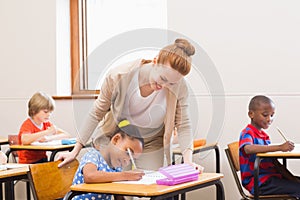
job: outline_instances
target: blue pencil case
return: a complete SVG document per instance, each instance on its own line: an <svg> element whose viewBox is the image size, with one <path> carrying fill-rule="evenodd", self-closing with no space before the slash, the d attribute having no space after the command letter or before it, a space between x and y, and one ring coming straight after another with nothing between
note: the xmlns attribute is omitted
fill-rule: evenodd
<svg viewBox="0 0 300 200"><path fill-rule="evenodd" d="M74 139L62 139L61 141L62 145L65 145L76 144L76 138L72 138Z"/></svg>
<svg viewBox="0 0 300 200"><path fill-rule="evenodd" d="M198 180L199 176L199 171L193 168L191 165L187 164L178 164L176 165L172 165L167 167L163 167L159 169L159 172L166 176L167 178L156 180L156 183L160 185L169 185L169 186L178 184L186 182Z"/></svg>

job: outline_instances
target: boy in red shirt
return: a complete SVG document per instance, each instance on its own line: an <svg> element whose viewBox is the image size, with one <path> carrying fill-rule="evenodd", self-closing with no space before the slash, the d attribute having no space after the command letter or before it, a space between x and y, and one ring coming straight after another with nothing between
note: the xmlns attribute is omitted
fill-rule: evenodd
<svg viewBox="0 0 300 200"><path fill-rule="evenodd" d="M271 99L262 95L257 95L250 100L248 114L251 120L251 124L248 124L246 128L240 133L239 148L239 156L242 184L251 194L254 194L254 164L257 153L262 153L278 151L292 151L294 148L294 143L290 141L277 145L272 145L268 134L263 130L269 128L272 122L275 112L275 105ZM300 197L300 182L299 178L290 173L283 165L279 163L277 159L265 158L261 162L259 168L259 195L265 195L288 194L295 197Z"/></svg>
<svg viewBox="0 0 300 200"><path fill-rule="evenodd" d="M19 144L28 145L36 141L43 142L62 139L70 137L70 134L58 128L52 124L49 120L51 114L54 109L55 105L54 101L51 97L46 94L41 92L38 92L33 95L29 101L28 106L28 112L29 118L25 120L21 126L18 136L18 140ZM47 162L47 158L46 151L37 151L21 150L18 151L19 163L26 163L30 164L35 163Z"/></svg>

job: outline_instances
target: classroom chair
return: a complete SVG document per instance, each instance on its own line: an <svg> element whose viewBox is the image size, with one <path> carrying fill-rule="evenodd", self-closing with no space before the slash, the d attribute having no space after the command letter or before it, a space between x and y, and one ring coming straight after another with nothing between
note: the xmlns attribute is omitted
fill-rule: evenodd
<svg viewBox="0 0 300 200"><path fill-rule="evenodd" d="M9 155L9 150L7 150L6 154L8 157L8 162L12 161L12 163L18 163L18 155L17 151L11 152ZM8 141L9 145L17 145L19 144L18 139L18 135L16 134L11 134L9 135L8 136ZM27 196L27 200L28 200L32 199L30 197L30 188L29 181L27 179L24 179L16 181L14 183L15 186L19 181L25 182L26 184L26 190Z"/></svg>
<svg viewBox="0 0 300 200"><path fill-rule="evenodd" d="M233 142L227 145L229 147L225 149L225 151L226 155L236 184L238 188L240 194L242 198L240 199L243 200L250 200L254 199L254 196L244 189L241 183L240 174L239 154L239 142L237 141L235 142ZM261 195L260 194L259 199L287 199L285 200L292 199L298 199L287 195Z"/></svg>
<svg viewBox="0 0 300 200"><path fill-rule="evenodd" d="M35 200L47 200L60 199L64 197L67 192L69 192L70 187L72 184L73 178L78 167L79 163L77 160L75 160L68 164L67 164L60 168L58 168L58 164L62 161L56 161L37 164L30 164L30 170L28 174L33 195Z"/></svg>
<svg viewBox="0 0 300 200"><path fill-rule="evenodd" d="M195 154L211 150L215 150L215 157L216 161L215 165L216 165L215 169L216 173L220 173L220 155L219 150L218 143L211 143L207 144L206 141L206 139L202 139L195 139L193 142L194 149L193 150L193 154ZM181 156L181 163L183 163L183 158L179 146L172 149L172 164L174 164L176 163L176 159L174 158L178 155L179 156Z"/></svg>
<svg viewBox="0 0 300 200"><path fill-rule="evenodd" d="M18 135L14 135L10 134L12 135L8 135L8 139L9 145L15 145L19 144L18 139ZM11 158L14 163L18 163L18 156L17 151L15 151L10 154L12 155Z"/></svg>

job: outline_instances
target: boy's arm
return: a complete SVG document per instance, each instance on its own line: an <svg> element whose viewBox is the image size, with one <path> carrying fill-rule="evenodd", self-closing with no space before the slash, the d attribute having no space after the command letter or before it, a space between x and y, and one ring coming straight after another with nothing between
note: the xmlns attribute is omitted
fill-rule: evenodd
<svg viewBox="0 0 300 200"><path fill-rule="evenodd" d="M294 148L294 143L290 141L288 141L284 143L279 145L259 145L255 144L251 145L245 145L244 148L245 153L248 154L264 153L277 151L281 151L285 152L288 151L292 151Z"/></svg>
<svg viewBox="0 0 300 200"><path fill-rule="evenodd" d="M56 127L56 133L54 135L44 136L45 141L48 141L57 140L71 138L71 134L70 134L67 132L61 129Z"/></svg>
<svg viewBox="0 0 300 200"><path fill-rule="evenodd" d="M51 135L56 133L56 130L54 126L53 125L46 130L38 132L32 134L28 133L27 135L25 131L24 131L21 136L21 140L22 144L27 145L31 144L33 142L37 141L41 138L47 135Z"/></svg>
<svg viewBox="0 0 300 200"><path fill-rule="evenodd" d="M91 163L87 163L83 168L84 182L87 183L100 183L117 181L136 180L140 180L144 174L144 172L140 171L133 171L113 172L97 171L97 166Z"/></svg>

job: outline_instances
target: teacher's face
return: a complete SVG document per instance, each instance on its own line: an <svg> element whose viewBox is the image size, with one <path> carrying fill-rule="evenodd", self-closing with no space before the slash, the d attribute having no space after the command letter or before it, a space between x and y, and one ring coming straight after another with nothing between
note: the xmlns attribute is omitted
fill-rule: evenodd
<svg viewBox="0 0 300 200"><path fill-rule="evenodd" d="M182 75L177 71L170 66L170 64L163 64L165 65L160 64L156 64L151 71L149 81L150 79L150 84L151 88L155 91L162 90L160 89L171 87L174 85L175 85L182 79L183 75Z"/></svg>

